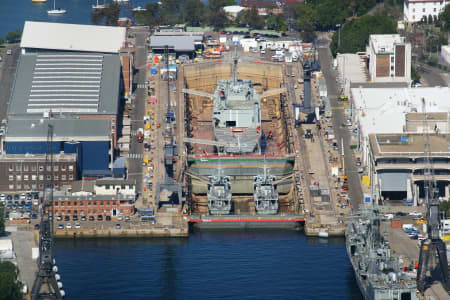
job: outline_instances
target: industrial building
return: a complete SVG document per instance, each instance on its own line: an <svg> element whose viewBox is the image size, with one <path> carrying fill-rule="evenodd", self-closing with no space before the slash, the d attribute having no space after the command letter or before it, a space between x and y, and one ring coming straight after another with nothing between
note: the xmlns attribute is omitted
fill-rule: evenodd
<svg viewBox="0 0 450 300"><path fill-rule="evenodd" d="M135 182L130 181L107 178L101 180L79 181L73 183L71 188L67 191L56 191L53 195L53 202L55 216L78 216L76 217L84 216L88 217L93 215L96 219L99 215L103 217L110 216L129 216L134 214L134 204L136 195Z"/></svg>
<svg viewBox="0 0 450 300"><path fill-rule="evenodd" d="M203 32L190 32L168 31L161 31L159 32L155 32L150 38L150 46L153 53L158 54L163 54L166 46L169 48L169 53L174 54L177 58L181 55L187 55L191 58L194 58L196 50L203 49Z"/></svg>
<svg viewBox="0 0 450 300"><path fill-rule="evenodd" d="M409 113L423 113L423 99L425 99L426 113L444 113L450 111L450 88L446 87L422 87L418 88L351 88L350 109L352 123L356 126L358 133L357 142L362 154L363 161L367 161L367 156L369 152L369 134L377 134L391 133L398 134L405 133L407 128L406 119ZM441 133L445 133L445 126L440 126ZM416 132L421 130L413 130Z"/></svg>
<svg viewBox="0 0 450 300"><path fill-rule="evenodd" d="M411 80L411 44L398 34L377 34L369 36L369 43L366 49L369 61L369 68L368 66L370 80L374 82L405 82L409 84Z"/></svg>
<svg viewBox="0 0 450 300"><path fill-rule="evenodd" d="M8 108L8 124L3 146L8 161L15 157L19 161L28 155L42 155L46 153L49 124L53 127L51 150L52 154L75 154L77 170L73 175L77 176L97 178L111 175L114 158L114 150L117 138L117 118L123 86L119 53L124 44L126 36L126 29L117 27L35 22L26 21L21 42L21 51Z"/></svg>
<svg viewBox="0 0 450 300"><path fill-rule="evenodd" d="M425 141L423 133L403 133L401 134L370 134L369 139L370 147L368 169L369 167L370 181L373 195L377 195L379 199L390 200L406 200L406 203L415 205L423 203L424 195L424 182L425 178L424 173L427 167L425 153ZM429 142L430 160L433 166L434 178L436 179L439 196L448 199L450 196L449 190L450 176L450 135L433 133L429 135Z"/></svg>

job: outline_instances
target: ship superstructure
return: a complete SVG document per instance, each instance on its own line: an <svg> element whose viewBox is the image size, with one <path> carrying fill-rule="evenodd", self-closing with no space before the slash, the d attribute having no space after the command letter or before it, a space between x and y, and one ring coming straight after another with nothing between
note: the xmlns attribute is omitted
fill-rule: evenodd
<svg viewBox="0 0 450 300"><path fill-rule="evenodd" d="M380 228L382 217L376 209L365 209L360 211L360 214L349 222L346 232L346 240L347 252L354 270L358 285L363 295L366 300L389 300L400 299L417 300L415 274L412 275L403 271L400 266L399 259L391 255L391 250L387 242L380 232Z"/></svg>
<svg viewBox="0 0 450 300"><path fill-rule="evenodd" d="M225 143L224 152L228 154L260 154L261 149L260 145L261 135L261 114L260 99L250 80L241 80L237 78L237 64L238 60L236 52L234 56L233 75L232 79L226 80L219 80L216 87L213 100L213 116L212 120L213 126L214 139L219 142Z"/></svg>
<svg viewBox="0 0 450 300"><path fill-rule="evenodd" d="M211 215L223 215L230 214L232 197L231 185L230 176L224 176L220 174L216 176L209 176L210 181L208 185L207 197L208 203L208 208Z"/></svg>
<svg viewBox="0 0 450 300"><path fill-rule="evenodd" d="M258 175L254 177L254 199L255 209L257 214L265 215L270 214L277 214L279 207L279 203L277 187L275 183L275 177L268 174L265 166L263 175Z"/></svg>

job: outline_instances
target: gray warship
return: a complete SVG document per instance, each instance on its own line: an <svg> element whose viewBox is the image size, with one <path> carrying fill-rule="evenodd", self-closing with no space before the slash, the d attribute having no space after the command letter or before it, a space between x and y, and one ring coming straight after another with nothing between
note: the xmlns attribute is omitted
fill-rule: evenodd
<svg viewBox="0 0 450 300"><path fill-rule="evenodd" d="M356 279L361 292L366 300L418 300L416 292L417 288L415 277L402 271L398 258L391 255L391 250L387 242L380 232L380 228L382 217L374 207L370 209L362 209L357 217L353 218L349 223L345 233L347 252L354 270Z"/></svg>
<svg viewBox="0 0 450 300"><path fill-rule="evenodd" d="M216 141L224 143L224 152L228 154L260 154L261 150L261 115L260 100L259 96L254 88L251 80L242 80L237 78L237 67L238 59L236 50L233 59L233 74L232 79L222 80L218 81L214 94L213 103L214 107L212 120L214 137Z"/></svg>
<svg viewBox="0 0 450 300"><path fill-rule="evenodd" d="M279 207L279 203L277 187L275 183L275 177L267 174L267 169L265 165L263 175L259 175L254 177L254 199L255 209L257 214L265 215L270 214L277 214Z"/></svg>
<svg viewBox="0 0 450 300"><path fill-rule="evenodd" d="M210 181L208 185L207 197L209 213L212 215L226 215L231 213L231 207L232 195L230 177L221 175L219 171L219 175L215 176L210 176L209 179Z"/></svg>

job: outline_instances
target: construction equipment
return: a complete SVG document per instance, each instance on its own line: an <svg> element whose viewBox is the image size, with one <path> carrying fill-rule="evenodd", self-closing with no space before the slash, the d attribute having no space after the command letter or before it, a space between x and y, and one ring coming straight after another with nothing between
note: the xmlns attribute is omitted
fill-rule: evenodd
<svg viewBox="0 0 450 300"><path fill-rule="evenodd" d="M427 122L426 105L424 97L422 100L424 152L425 156L426 168L424 171L424 189L426 209L427 229L427 238L422 241L420 248L419 264L417 274L418 288L422 293L436 281L440 282L445 290L449 290L448 264L445 243L441 240L439 232L440 220L439 206L440 206L432 164L430 157L430 143Z"/></svg>
<svg viewBox="0 0 450 300"><path fill-rule="evenodd" d="M38 271L32 288L31 297L32 300L43 299L61 299L65 296L65 292L62 289L62 283L58 281L61 277L56 273L58 269L55 264L53 253L54 246L53 233L53 218L54 214L53 205L53 182L54 178L53 173L53 159L52 155L53 135L53 126L49 123L48 128L46 149L45 164L46 166L44 170L45 174L44 177L43 194L44 200L41 215L39 241L39 257L37 261L38 265Z"/></svg>

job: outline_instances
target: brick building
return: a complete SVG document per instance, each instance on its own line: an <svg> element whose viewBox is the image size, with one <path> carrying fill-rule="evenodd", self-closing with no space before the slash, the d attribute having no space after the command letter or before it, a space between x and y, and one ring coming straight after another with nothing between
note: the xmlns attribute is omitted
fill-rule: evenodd
<svg viewBox="0 0 450 300"><path fill-rule="evenodd" d="M44 186L45 176L47 176L48 182L51 178L49 166L46 167L45 155L41 154L26 155L16 154L0 155L0 191L4 193L12 193L32 191L41 191ZM75 154L58 154L53 156L53 163L54 185L57 190L65 185L68 185L77 179L77 166Z"/></svg>
<svg viewBox="0 0 450 300"><path fill-rule="evenodd" d="M65 192L54 192L54 212L56 216L93 216L96 218L100 215L103 217L110 216L130 216L134 214L134 206L136 195L134 182L121 180L109 179L104 179L95 181L77 181L72 184L72 188Z"/></svg>
<svg viewBox="0 0 450 300"><path fill-rule="evenodd" d="M397 34L379 34L375 35L370 35L369 42L366 51L369 58L369 77L372 82L406 82L409 84L411 80L411 43L406 42L405 38Z"/></svg>

